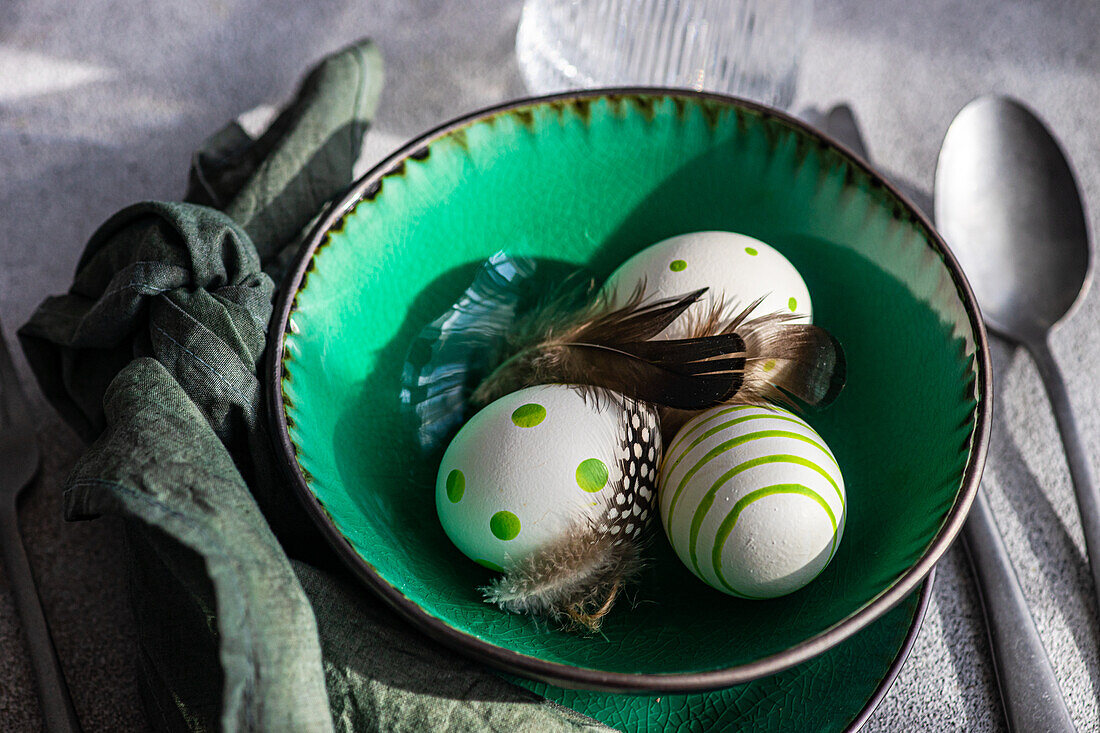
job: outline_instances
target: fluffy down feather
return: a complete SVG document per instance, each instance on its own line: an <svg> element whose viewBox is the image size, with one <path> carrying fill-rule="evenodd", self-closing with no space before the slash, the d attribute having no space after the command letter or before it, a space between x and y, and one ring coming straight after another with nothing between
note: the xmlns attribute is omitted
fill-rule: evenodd
<svg viewBox="0 0 1100 733"><path fill-rule="evenodd" d="M482 589L486 599L507 611L544 617L566 628L587 631L597 631L622 589L636 578L642 566L638 545L629 541L616 544L613 536L600 532L593 522L579 522L558 541L508 568L504 574Z"/></svg>

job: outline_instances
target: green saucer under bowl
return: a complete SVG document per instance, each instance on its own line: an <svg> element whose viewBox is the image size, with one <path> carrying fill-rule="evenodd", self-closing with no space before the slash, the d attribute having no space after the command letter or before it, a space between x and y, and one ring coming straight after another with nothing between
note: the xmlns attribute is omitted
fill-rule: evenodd
<svg viewBox="0 0 1100 733"><path fill-rule="evenodd" d="M816 131L782 114L731 98L683 91L650 89L578 93L518 102L463 117L408 143L365 176L317 222L285 284L272 327L270 406L283 458L310 515L358 577L425 633L498 669L563 687L670 694L723 688L770 676L814 658L866 628L912 594L956 536L976 491L988 440L990 377L988 349L975 302L956 261L922 214L870 169ZM815 321L840 339L848 360L848 383L834 405L806 417L832 449L844 473L848 503L845 536L830 566L796 594L765 601L741 601L702 584L679 563L658 530L633 602L617 604L596 637L565 633L485 604L479 590L494 574L458 553L441 529L433 503L438 457L423 456L399 397L405 355L418 332L459 298L482 262L495 252L575 263L605 276L635 252L668 236L703 229L747 233L776 247L799 269L813 298Z"/></svg>
<svg viewBox="0 0 1100 733"><path fill-rule="evenodd" d="M513 677L511 681L616 729L636 733L656 733L673 730L679 733L722 733L726 731L801 733L851 732L860 729L886 695L908 657L923 622L932 594L935 570L917 590L883 616L853 636L812 659L778 673L729 688L689 694L642 695L610 694L587 690L572 690Z"/></svg>

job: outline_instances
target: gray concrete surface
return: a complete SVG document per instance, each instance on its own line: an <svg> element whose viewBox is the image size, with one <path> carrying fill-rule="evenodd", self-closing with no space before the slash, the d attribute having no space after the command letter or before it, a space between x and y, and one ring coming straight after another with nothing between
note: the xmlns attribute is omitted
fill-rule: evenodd
<svg viewBox="0 0 1100 733"><path fill-rule="evenodd" d="M138 199L181 196L190 152L208 132L249 109L278 103L290 94L298 74L316 58L361 35L377 38L386 56L388 81L363 164L376 160L405 139L460 113L525 93L512 54L519 0L316 1L202 0L180 3L103 0L5 0L0 3L0 313L8 338L44 296L66 288L85 238L113 211ZM1094 239L1100 234L1100 5L1090 0L878 0L819 0L795 106L849 101L861 120L872 155L887 173L908 183L920 201L928 200L939 143L954 113L974 96L993 91L1010 93L1031 104L1052 125L1076 167ZM1068 474L1037 373L1023 352L995 344L998 398L986 487L1079 730L1100 731L1097 697L1099 624ZM143 726L117 527L106 521L66 525L60 518L60 486L82 447L39 400L46 469L23 506L23 529L79 712L88 730L137 730ZM909 662L865 729L871 731L992 731L1004 728L981 620L965 559L957 547L941 562L934 600ZM1100 294L1092 290L1054 339L1054 352L1066 374L1091 454L1100 457ZM0 729L35 730L39 719L24 648L5 580L0 582Z"/></svg>

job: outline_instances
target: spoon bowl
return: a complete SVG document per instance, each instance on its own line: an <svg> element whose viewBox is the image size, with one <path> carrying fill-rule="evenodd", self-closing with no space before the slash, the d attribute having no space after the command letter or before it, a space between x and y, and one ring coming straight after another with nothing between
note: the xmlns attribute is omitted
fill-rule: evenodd
<svg viewBox="0 0 1100 733"><path fill-rule="evenodd" d="M935 216L939 230L952 247L972 285L987 325L1004 337L1030 345L1045 338L1046 333L1067 314L1083 289L1089 269L1088 236L1080 194L1065 155L1042 122L1022 104L1003 97L984 96L967 105L954 120L943 142L935 179Z"/></svg>

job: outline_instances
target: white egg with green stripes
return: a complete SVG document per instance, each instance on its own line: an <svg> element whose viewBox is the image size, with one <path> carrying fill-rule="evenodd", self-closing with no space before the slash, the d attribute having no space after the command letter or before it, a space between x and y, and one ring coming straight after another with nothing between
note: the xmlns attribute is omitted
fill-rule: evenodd
<svg viewBox="0 0 1100 733"><path fill-rule="evenodd" d="M691 571L710 586L734 596L751 599L771 598L794 592L812 581L833 559L843 535L846 512L844 481L835 457L822 438L802 418L778 406L725 405L706 410L687 423L675 436L664 456L659 481L659 502L664 529L677 555Z"/></svg>

